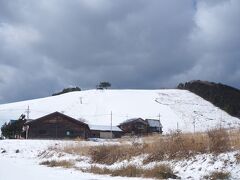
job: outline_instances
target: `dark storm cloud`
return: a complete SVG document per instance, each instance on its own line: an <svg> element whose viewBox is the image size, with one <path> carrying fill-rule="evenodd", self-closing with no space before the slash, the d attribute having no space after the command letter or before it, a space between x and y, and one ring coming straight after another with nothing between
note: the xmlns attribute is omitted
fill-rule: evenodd
<svg viewBox="0 0 240 180"><path fill-rule="evenodd" d="M105 80L110 81L115 88L148 88L175 87L179 82L194 79L203 79L226 83L238 87L240 79L239 44L240 40L239 35L240 25L238 19L240 12L239 0L208 1L204 0L195 1L189 0L182 1L176 0L154 0L146 1L142 0L134 1L120 0L116 1L106 0L74 0L70 1L56 0L42 0L36 1L16 0L14 1L0 1L0 102L5 102L44 96L48 95L69 85L77 85L84 88L92 88L100 81Z"/></svg>

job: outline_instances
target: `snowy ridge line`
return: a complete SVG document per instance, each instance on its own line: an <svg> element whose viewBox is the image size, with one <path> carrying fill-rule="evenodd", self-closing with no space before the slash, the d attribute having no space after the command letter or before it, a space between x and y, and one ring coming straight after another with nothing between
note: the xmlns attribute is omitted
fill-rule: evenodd
<svg viewBox="0 0 240 180"><path fill-rule="evenodd" d="M73 92L60 95L43 98L0 105L0 125L12 119L17 119L21 114L25 112L28 106L30 107L30 119L35 119L56 111L63 113L76 119L85 119L87 124L100 125L110 125L110 113L113 112L113 125L116 126L127 119L136 118L140 117L144 119L159 119L159 113L160 115L160 119L163 126L163 132L167 132L170 130L176 130L177 128L183 131L187 131L194 132L194 124L197 131L204 131L215 127L220 124L224 127L240 127L240 119L233 117L202 98L186 90L170 89L158 90L92 90Z"/></svg>

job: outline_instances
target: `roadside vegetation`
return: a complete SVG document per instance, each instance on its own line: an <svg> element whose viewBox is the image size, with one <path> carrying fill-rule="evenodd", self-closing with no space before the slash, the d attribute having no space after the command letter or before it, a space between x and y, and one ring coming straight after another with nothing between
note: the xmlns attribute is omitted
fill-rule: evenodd
<svg viewBox="0 0 240 180"><path fill-rule="evenodd" d="M144 162L147 163L158 161L167 160L179 159L191 157L198 154L209 153L217 154L225 152L232 150L240 150L240 130L228 130L219 128L211 130L205 133L182 133L179 131L173 132L167 135L163 136L155 135L151 136L143 137L141 142L131 139L130 140L131 143L125 143L123 142L119 144L113 145L87 146L72 146L64 147L61 151L67 153L87 156L91 157L93 163L105 164L110 165L116 162L124 160L128 160L134 157L144 154L148 155Z"/></svg>
<svg viewBox="0 0 240 180"><path fill-rule="evenodd" d="M117 169L100 168L96 166L91 166L91 168L84 171L84 172L88 172L98 174L108 174L112 176L134 177L156 178L161 179L166 179L170 178L175 179L179 177L175 175L172 169L169 165L165 164L161 164L163 165L158 165L150 169L146 169L137 167L133 165L131 165L124 167L124 166Z"/></svg>
<svg viewBox="0 0 240 180"><path fill-rule="evenodd" d="M142 156L142 164L145 165L158 162L158 163L165 162L182 160L194 157L197 155L206 154L212 154L216 156L222 153L240 150L240 130L230 130L220 128L214 129L204 133L181 133L179 130L166 135L155 135L139 138L120 139L116 144L105 144L94 146L80 146L82 145L67 146L60 149L54 149L59 152L80 156L89 157L91 165L91 167L83 169L75 167L74 162L67 162L45 161L40 164L53 167L58 166L67 168L69 167L78 169L82 171L100 174L108 174L114 176L141 177L145 177L162 179L171 178L178 178L174 172L172 167L166 163L162 164L157 164L148 168L143 168L133 164L116 168L109 167L115 163L126 161L131 161L131 159ZM205 176L206 179L218 179L231 177L229 172L211 172L213 173ZM240 163L240 156L238 152L235 156L236 163Z"/></svg>

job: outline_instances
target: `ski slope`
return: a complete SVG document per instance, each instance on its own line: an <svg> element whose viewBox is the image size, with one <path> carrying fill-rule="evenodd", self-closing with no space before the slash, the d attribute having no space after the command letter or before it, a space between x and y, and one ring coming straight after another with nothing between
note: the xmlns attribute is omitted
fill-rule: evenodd
<svg viewBox="0 0 240 180"><path fill-rule="evenodd" d="M150 118L159 119L159 114L163 129L164 132L168 132L171 130L175 130L178 128L185 132L189 131L194 132L194 126L196 131L203 131L220 125L223 127L240 127L240 119L231 116L200 97L186 90L169 89L165 90L91 90L81 91L43 98L0 105L0 125L11 119L17 119L23 113L25 113L29 105L30 110L29 119L35 119L53 112L58 111L77 119L83 119L86 123L94 125L110 125L111 121L111 111L112 113L112 124L116 126L127 119L139 117L144 118Z"/></svg>

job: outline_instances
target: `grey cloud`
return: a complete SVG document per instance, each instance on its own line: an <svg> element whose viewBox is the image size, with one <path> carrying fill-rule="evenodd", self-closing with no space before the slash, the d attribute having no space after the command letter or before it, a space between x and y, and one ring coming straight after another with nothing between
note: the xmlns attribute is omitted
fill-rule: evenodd
<svg viewBox="0 0 240 180"><path fill-rule="evenodd" d="M0 41L0 65L11 67L4 79L4 85L0 82L1 102L6 102L45 96L68 85L77 85L83 88L95 87L98 82L104 80L110 81L115 88L150 88L175 87L179 82L194 79L204 79L224 82L239 88L239 60L240 55L237 50L239 46L239 24L238 19L240 10L239 2L235 0L211 1L202 0L196 1L188 0L184 1L172 0L129 1L125 0L112 1L108 0L81 0L75 1L53 0L41 0L37 1L18 0L14 1L0 1L0 35L4 41ZM17 38L17 41L6 41L7 36ZM18 87L9 95L8 90Z"/></svg>

